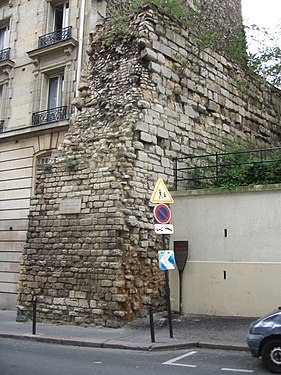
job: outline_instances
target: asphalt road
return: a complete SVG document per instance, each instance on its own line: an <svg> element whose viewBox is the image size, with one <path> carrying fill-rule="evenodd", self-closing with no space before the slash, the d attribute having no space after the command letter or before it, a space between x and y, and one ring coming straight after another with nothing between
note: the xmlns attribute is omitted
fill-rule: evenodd
<svg viewBox="0 0 281 375"><path fill-rule="evenodd" d="M196 375L255 374L270 374L262 368L261 360L252 358L248 352L207 349L194 349L152 352L145 352L113 349L88 348L54 345L18 340L0 338L0 375L89 375L93 374L102 375L169 375L173 374Z"/></svg>

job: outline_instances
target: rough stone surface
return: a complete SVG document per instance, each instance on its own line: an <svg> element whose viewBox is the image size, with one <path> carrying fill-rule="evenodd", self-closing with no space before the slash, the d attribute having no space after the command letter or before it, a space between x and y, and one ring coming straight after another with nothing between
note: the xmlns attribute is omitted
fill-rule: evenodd
<svg viewBox="0 0 281 375"><path fill-rule="evenodd" d="M149 5L132 17L126 35L117 35L108 45L103 28L88 48L91 64L88 72L84 72L78 107L80 111L72 123L58 154L39 174L36 191L31 206L28 239L23 255L19 289L19 309L23 315L31 317L32 294L38 297L38 319L45 320L101 324L114 327L124 320L131 320L143 316L150 301L162 308L164 304L164 275L158 268L157 250L161 249L162 239L154 233L152 208L149 200L157 178L162 177L169 188L173 183L173 157L206 153L224 149L230 142L252 141L258 146L277 146L281 140L280 119L280 91L211 50L198 52L191 36L175 22ZM81 197L81 212L64 214L60 213L60 201L72 197ZM104 30L110 30L110 25L105 23Z"/></svg>

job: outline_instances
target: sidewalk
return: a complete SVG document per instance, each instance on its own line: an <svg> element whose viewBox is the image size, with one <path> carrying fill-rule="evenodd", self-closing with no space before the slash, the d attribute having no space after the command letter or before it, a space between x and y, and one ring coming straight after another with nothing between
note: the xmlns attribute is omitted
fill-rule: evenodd
<svg viewBox="0 0 281 375"><path fill-rule="evenodd" d="M173 315L173 338L170 338L168 323L166 318L162 316L155 316L155 342L151 343L151 337L149 319L147 318L136 321L117 329L91 326L86 328L77 326L37 323L36 331L36 335L32 334L32 322L16 322L16 313L13 311L0 311L0 337L13 338L68 345L107 348L114 348L136 350L158 350L182 348L197 347L204 347L239 350L247 350L246 339L249 324L254 318L228 317L219 317L200 315L192 315L180 317Z"/></svg>

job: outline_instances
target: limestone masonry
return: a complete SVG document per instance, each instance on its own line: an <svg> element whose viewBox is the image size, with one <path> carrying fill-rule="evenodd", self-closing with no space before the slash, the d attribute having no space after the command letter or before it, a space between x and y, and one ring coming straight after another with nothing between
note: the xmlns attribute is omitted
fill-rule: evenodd
<svg viewBox="0 0 281 375"><path fill-rule="evenodd" d="M161 249L161 237L155 236L153 212L149 199L157 178L162 177L169 189L173 184L173 157L206 153L224 149L230 142L252 141L258 146L280 145L281 134L280 121L281 114L280 91L241 68L232 61L210 49L198 50L195 36L152 6L147 6L131 17L126 33L117 33L108 19L87 48L90 59L89 69L83 72L79 97L75 101L78 111L58 153L39 175L35 194L31 202L28 240L24 250L20 276L19 313L31 317L32 294L38 298L39 319L58 320L67 322L103 324L111 327L145 315L149 300L160 308L164 307L164 274L158 268L157 250ZM114 34L115 38L110 40L108 36Z"/></svg>

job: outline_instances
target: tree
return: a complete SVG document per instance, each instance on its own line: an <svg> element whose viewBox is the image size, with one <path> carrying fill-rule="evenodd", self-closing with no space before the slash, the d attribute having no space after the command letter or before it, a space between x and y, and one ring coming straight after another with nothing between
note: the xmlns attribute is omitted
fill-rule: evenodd
<svg viewBox="0 0 281 375"><path fill-rule="evenodd" d="M275 32L270 32L267 28L256 26L258 25L246 25L245 28L247 36L248 46L248 66L258 74L277 87L281 88L281 49L278 45L278 41L281 36L280 26Z"/></svg>

